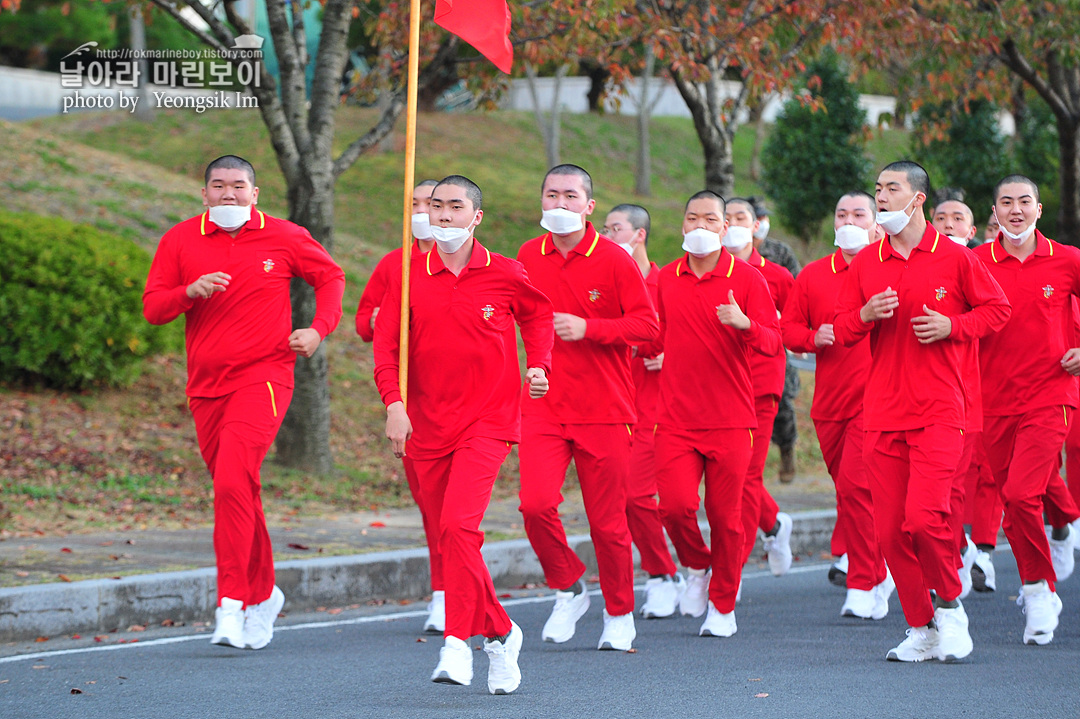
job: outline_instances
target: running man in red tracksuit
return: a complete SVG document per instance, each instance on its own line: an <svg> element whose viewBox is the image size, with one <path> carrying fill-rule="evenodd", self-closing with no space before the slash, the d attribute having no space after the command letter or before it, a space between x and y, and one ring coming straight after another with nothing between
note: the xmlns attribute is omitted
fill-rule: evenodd
<svg viewBox="0 0 1080 719"><path fill-rule="evenodd" d="M668 547L658 509L654 437L659 389L659 377L663 362L663 353L655 342L636 346L631 366L634 383L637 421L633 428L628 491L627 518L632 539L639 551L642 569L650 576L645 585L646 597L640 612L645 619L671 617L677 610L680 597L685 588L685 580L677 572ZM610 211L604 224L603 234L628 251L642 273L654 307L658 306L659 267L648 259L647 247L651 221L648 211L639 205L620 204Z"/></svg>
<svg viewBox="0 0 1080 719"><path fill-rule="evenodd" d="M967 401L964 447L957 469L950 504L951 517L950 521L958 547L957 565L962 588L960 598L964 599L975 586L973 578L981 576L979 591L986 591L988 576L991 590L997 585L991 559L1001 522L1002 506L992 474L987 463L983 439L983 402L978 354L979 344L976 340L968 346L962 367ZM962 247L967 247L975 234L972 210L963 202L956 198L943 200L934 208L931 216L934 228ZM963 524L970 518L972 536L965 534Z"/></svg>
<svg viewBox="0 0 1080 719"><path fill-rule="evenodd" d="M187 393L201 452L213 479L218 600L212 644L259 649L271 642L274 622L285 600L274 580L273 556L261 501L260 468L289 405L293 391L295 354L310 357L341 319L344 273L304 228L254 209L258 195L253 167L244 159L227 154L208 164L202 196L207 212L176 225L163 236L154 258L143 296L145 318L153 324L165 324L185 314L188 375ZM293 330L289 282L296 276L315 288L316 312L310 327Z"/></svg>
<svg viewBox="0 0 1080 719"><path fill-rule="evenodd" d="M837 298L846 279L850 263L880 231L875 222L876 208L874 198L865 192L853 191L841 197L834 211L834 221L836 252L807 265L796 279L780 321L785 346L792 351L816 353L815 386L811 412L823 458L836 487L838 537L848 554L847 593L840 615L878 620L886 616L893 587L875 534L873 504L863 456L863 397L870 365L869 339L864 338L849 348L835 342L833 322Z"/></svg>
<svg viewBox="0 0 1080 719"><path fill-rule="evenodd" d="M909 629L907 638L886 655L893 661L960 660L973 649L966 613L958 598L962 588L955 568L956 546L949 523L950 493L958 459L962 450L966 400L961 370L966 343L999 329L1009 317L1010 306L1000 287L972 253L946 238L928 224L922 210L930 191L928 174L916 163L904 161L887 165L876 180L877 223L889 234L854 257L840 295L833 329L838 342L851 347L869 333L871 362L864 400L864 456L870 481L878 540L892 574ZM931 602L931 588L938 593Z"/></svg>
<svg viewBox="0 0 1080 719"><path fill-rule="evenodd" d="M548 585L557 590L554 608L541 633L544 641L567 642L575 633L576 623L590 606L584 580L585 565L569 546L558 512L565 475L571 458L575 462L596 555L605 608L599 649L629 650L635 637L632 551L626 509L632 426L636 419L630 366L631 346L655 340L660 328L640 271L625 251L598 233L586 218L595 208L590 174L576 165L563 164L549 170L542 185L542 225L548 233L524 243L518 255L536 286L550 298L555 310L553 364L558 381L549 396L523 406L520 458L520 505L528 538L543 568Z"/></svg>
<svg viewBox="0 0 1080 719"><path fill-rule="evenodd" d="M974 251L1003 287L1014 309L1011 318L1000 332L982 340L980 350L986 420L986 450L1004 505L1004 529L1014 553L1022 582L1022 598L1026 620L1023 643L1045 645L1052 641L1062 604L1055 591L1056 576L1043 523L1043 498L1053 477L1060 484L1056 463L1079 399L1075 375L1080 374L1080 349L1073 346L1072 297L1080 296L1080 250L1051 241L1034 228L1042 210L1036 183L1021 175L1009 175L995 187L995 208L1000 227L998 238ZM1066 502L1072 502L1067 492L1063 492Z"/></svg>
<svg viewBox="0 0 1080 719"><path fill-rule="evenodd" d="M751 353L775 356L782 351L776 310L765 280L757 270L728 252L720 243L726 228L723 198L707 189L692 196L684 209L683 230L685 256L661 269L659 310L665 362L662 369L656 444L661 517L681 562L688 570L687 588L680 601L681 613L697 617L709 612L699 630L699 636L731 637L737 630L734 610L743 560L743 486L755 442L769 443L769 433L757 434ZM705 509L710 528L710 545L706 547L698 524L699 488L704 474Z"/></svg>
<svg viewBox="0 0 1080 719"><path fill-rule="evenodd" d="M399 381L400 279L391 280L376 322L374 343L376 383L387 409L386 433L396 456L412 455L425 507L438 522L446 585L445 642L431 680L468 686L473 678L471 636L483 635L489 660L488 689L493 694L510 694L520 685L518 659L523 633L500 605L481 553L484 535L479 529L501 464L520 435L520 376L514 322L519 323L526 352L526 392L535 399L547 393L553 335L551 303L530 282L520 263L493 253L476 241L473 232L483 218L481 189L463 176L451 175L440 182L431 196L432 230L437 249L415 258L411 265L408 394L408 413L403 403Z"/></svg>
<svg viewBox="0 0 1080 719"><path fill-rule="evenodd" d="M445 628L445 601L441 554L438 545L438 520L425 511L411 455L402 456L402 463L410 492L420 512L429 554L432 596L424 626L425 632L442 634ZM373 271L359 301L356 317L356 331L364 342L373 342L375 322L387 288L394 275L400 276L402 249L397 247L381 259ZM425 179L414 187L412 199L412 216L411 227L414 240L412 251L414 255L426 253L433 248L429 210L431 194L438 181Z"/></svg>
<svg viewBox="0 0 1080 719"><path fill-rule="evenodd" d="M744 524L744 538L743 565L748 561L756 541L758 528L761 532L770 570L776 576L781 576L789 570L793 559L790 544L793 522L791 516L780 511L777 504L764 485L763 475L769 447L769 442L758 442L754 447L744 488L743 510ZM747 199L733 198L725 202L725 218L729 227L721 239L723 246L737 258L747 262L766 278L777 314L783 308L795 279L789 270L762 257L752 244L753 233L759 225L753 204ZM756 435L771 437L784 387L787 363L786 353L782 351L777 356L751 355L755 397L755 410L758 421Z"/></svg>

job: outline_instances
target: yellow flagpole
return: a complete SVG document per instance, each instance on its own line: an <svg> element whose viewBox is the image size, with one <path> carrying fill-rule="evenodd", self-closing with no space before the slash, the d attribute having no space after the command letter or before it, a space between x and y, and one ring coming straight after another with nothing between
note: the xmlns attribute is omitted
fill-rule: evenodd
<svg viewBox="0 0 1080 719"><path fill-rule="evenodd" d="M402 288L399 351L399 387L403 402L407 406L410 274L412 241L411 223L412 209L412 193L414 185L418 71L419 55L420 0L410 0L410 23L407 98L407 112L405 158L402 257Z"/></svg>

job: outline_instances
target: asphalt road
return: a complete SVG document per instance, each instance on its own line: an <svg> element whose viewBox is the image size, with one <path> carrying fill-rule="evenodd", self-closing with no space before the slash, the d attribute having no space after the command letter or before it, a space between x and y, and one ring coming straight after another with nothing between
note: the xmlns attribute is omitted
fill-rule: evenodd
<svg viewBox="0 0 1080 719"><path fill-rule="evenodd" d="M742 602L736 611L740 631L730 639L696 637L700 619L639 620L635 653L597 652L602 602L597 596L570 643L542 644L538 635L552 604L549 595L506 599L509 613L525 630L521 688L511 696L493 697L486 693L487 656L476 652L476 676L470 688L429 683L442 639L420 634L422 612L414 608L352 610L333 615L288 616L267 650L240 651L210 646L207 634L184 628L128 635L139 643L116 643L125 636L111 635L106 645L49 642L50 651L26 654L27 645L0 647L0 690L0 718L166 717L172 719L216 717L380 717L521 717L525 718L688 717L1074 717L1080 715L1080 578L1073 577L1058 588L1065 607L1054 642L1046 647L1022 646L1023 616L1014 601L1019 582L1010 552L997 552L999 592L972 595L966 602L976 651L959 664L900 664L885 661L886 652L903 638L906 626L894 595L889 616L878 623L838 617L844 592L826 583L826 564L802 566L780 580L760 571L747 574Z"/></svg>

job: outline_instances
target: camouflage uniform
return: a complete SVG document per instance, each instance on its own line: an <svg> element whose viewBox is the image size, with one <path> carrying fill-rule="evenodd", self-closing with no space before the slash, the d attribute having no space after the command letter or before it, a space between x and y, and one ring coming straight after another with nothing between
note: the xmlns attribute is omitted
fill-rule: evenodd
<svg viewBox="0 0 1080 719"><path fill-rule="evenodd" d="M793 402L800 389L800 381L798 370L793 367L789 360L787 364L783 394L780 401L771 439L782 450L790 451L795 445L797 438L797 428ZM795 277L801 271L801 266L793 250L785 243L767 237L758 249L759 253L768 260L784 267Z"/></svg>

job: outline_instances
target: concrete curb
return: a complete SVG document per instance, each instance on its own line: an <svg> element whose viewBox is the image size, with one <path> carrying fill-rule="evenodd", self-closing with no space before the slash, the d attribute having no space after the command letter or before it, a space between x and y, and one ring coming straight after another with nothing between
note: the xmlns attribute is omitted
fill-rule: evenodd
<svg viewBox="0 0 1080 719"><path fill-rule="evenodd" d="M0 589L0 642L26 641L42 636L51 637L74 634L97 634L127 629L130 625L155 625L167 619L182 623L212 620L216 599L216 571L212 568L178 572L137 575L117 580L90 580L70 583L35 585ZM294 612L313 610L318 607L365 603L374 599L415 599L429 594L429 574L426 548L288 561L276 564L277 582L287 597L286 610ZM483 553L496 587L513 587L528 583L544 583L541 567L527 539L494 542L484 546ZM795 555L813 555L828 550L836 515L834 509L794 513L791 543ZM595 554L588 534L569 537L570 544L586 564L589 574L596 571ZM702 525L707 540L708 525Z"/></svg>

